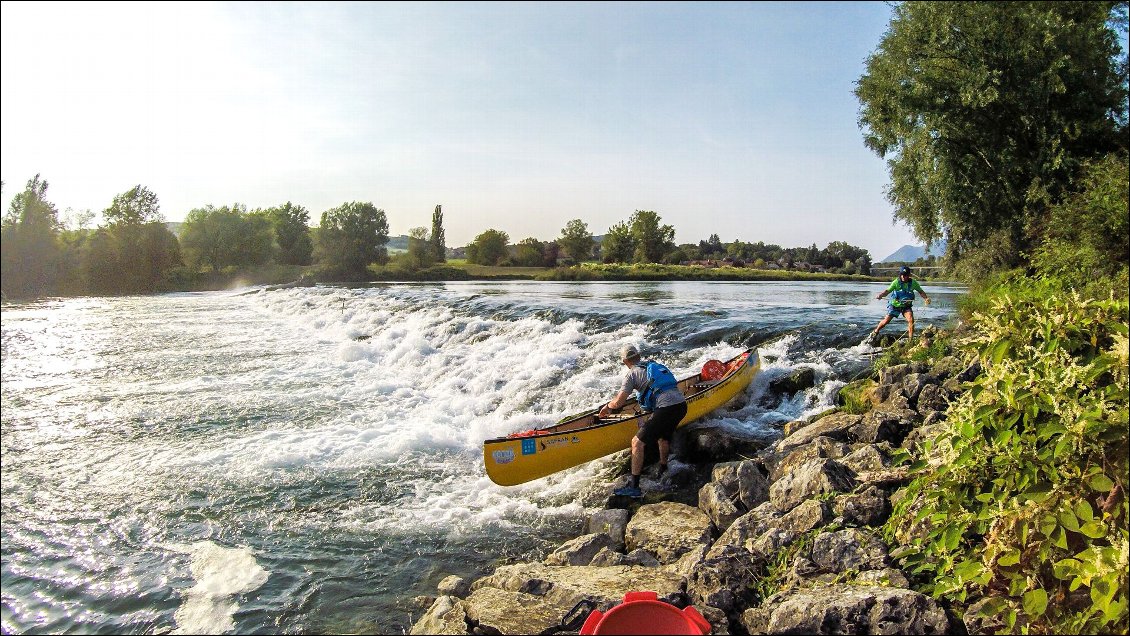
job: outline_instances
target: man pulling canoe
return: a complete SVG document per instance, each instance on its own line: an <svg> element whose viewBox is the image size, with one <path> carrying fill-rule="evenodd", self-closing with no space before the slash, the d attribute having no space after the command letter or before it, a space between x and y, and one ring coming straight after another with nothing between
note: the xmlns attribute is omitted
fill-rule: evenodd
<svg viewBox="0 0 1130 636"><path fill-rule="evenodd" d="M639 351L631 344L622 346L620 353L622 362L627 368L620 390L613 400L600 409L598 416L604 418L625 406L633 393L638 393L640 407L652 414L643 420L638 431L631 441L631 480L628 486L615 490L613 494L631 497L642 497L639 483L643 468L646 445L658 441L661 472L666 469L672 437L678 425L687 413L686 399L675 384L675 378L667 368L656 362L641 362Z"/></svg>

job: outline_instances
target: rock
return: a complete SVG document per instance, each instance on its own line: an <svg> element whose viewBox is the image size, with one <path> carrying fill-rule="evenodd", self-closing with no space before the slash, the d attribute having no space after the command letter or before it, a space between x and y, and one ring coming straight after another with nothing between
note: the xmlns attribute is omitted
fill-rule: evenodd
<svg viewBox="0 0 1130 636"><path fill-rule="evenodd" d="M885 568L876 570L869 570L861 572L855 577L855 583L861 585L871 585L889 587L910 588L909 582L905 575L901 570L894 568Z"/></svg>
<svg viewBox="0 0 1130 636"><path fill-rule="evenodd" d="M868 443L888 442L896 446L900 444L915 426L918 421L918 414L910 408L900 408L888 401L864 415L859 423L850 430L850 434L858 441Z"/></svg>
<svg viewBox="0 0 1130 636"><path fill-rule="evenodd" d="M931 598L910 590L872 586L832 585L832 586L792 590L769 598L760 610L748 610L743 614L742 623L752 633L839 634L945 634L950 632L950 624L943 609Z"/></svg>
<svg viewBox="0 0 1130 636"><path fill-rule="evenodd" d="M706 559L695 568L687 582L687 592L696 608L703 605L718 608L735 617L748 607L750 597L744 592L755 585L759 579L765 576L767 567L765 558L740 548L728 546L715 557Z"/></svg>
<svg viewBox="0 0 1130 636"><path fill-rule="evenodd" d="M850 430L863 420L863 416L844 413L837 413L823 418L783 439L777 444L777 453L785 454L799 447L807 444L817 437L823 436L831 438L837 441L852 441Z"/></svg>
<svg viewBox="0 0 1130 636"><path fill-rule="evenodd" d="M995 634L1013 634L1022 633L1020 629L1025 620L1023 612L1017 604L1006 598L996 597L987 597L979 600L970 605L966 609L962 618L968 634L972 636ZM1017 611L1019 619L1015 628L1009 631L1003 618L1006 612L1001 608L1009 608Z"/></svg>
<svg viewBox="0 0 1130 636"><path fill-rule="evenodd" d="M840 458L839 462L856 473L883 469L889 466L890 462L889 456L879 445L867 444Z"/></svg>
<svg viewBox="0 0 1130 636"><path fill-rule="evenodd" d="M629 511L622 509L602 509L592 514L585 525L584 533L603 533L612 538L619 550L623 547L625 528L630 516Z"/></svg>
<svg viewBox="0 0 1130 636"><path fill-rule="evenodd" d="M560 625L561 619L583 599L593 600L603 612L620 603L627 591L652 590L662 599L682 597L683 577L662 568L634 566L595 567L591 566L550 566L538 563L522 563L498 567L494 573L475 582L470 596L465 600L468 618L479 623L479 629L487 633L518 634L536 634Z"/></svg>
<svg viewBox="0 0 1130 636"><path fill-rule="evenodd" d="M603 548L594 556L589 565L594 566L626 566L630 565L648 567L658 567L660 564L656 558L645 550L639 549L633 551L627 555L614 551L609 548Z"/></svg>
<svg viewBox="0 0 1130 636"><path fill-rule="evenodd" d="M746 510L751 510L768 500L770 483L762 469L760 463L752 460L739 462L737 471L738 477L738 500Z"/></svg>
<svg viewBox="0 0 1130 636"><path fill-rule="evenodd" d="M724 531L735 520L742 515L742 511L736 506L720 483L711 481L700 489L698 495L698 508L706 514L719 531ZM732 497L736 499L736 491Z"/></svg>
<svg viewBox="0 0 1130 636"><path fill-rule="evenodd" d="M948 407L950 394L947 390L936 384L929 384L922 387L921 391L918 395L917 400L916 407L921 415L925 416L929 412L944 412Z"/></svg>
<svg viewBox="0 0 1130 636"><path fill-rule="evenodd" d="M455 575L451 575L441 580L437 587L438 594L464 598L470 591L471 582Z"/></svg>
<svg viewBox="0 0 1130 636"><path fill-rule="evenodd" d="M469 634L465 602L450 596L445 595L437 598L428 610L412 627L408 634Z"/></svg>
<svg viewBox="0 0 1130 636"><path fill-rule="evenodd" d="M797 506L777 520L774 525L775 529L784 531L795 536L803 534L818 527L823 526L830 518L829 510L826 504L815 499L808 499Z"/></svg>
<svg viewBox="0 0 1130 636"><path fill-rule="evenodd" d="M767 434L743 437L716 425L696 423L683 428L682 446L678 454L688 461L701 464L709 464L727 461L739 456L753 456L771 444L776 436Z"/></svg>
<svg viewBox="0 0 1130 636"><path fill-rule="evenodd" d="M617 545L616 541L606 533L595 533L581 536L566 542L545 558L544 563L548 565L566 565L575 566L588 565L596 554L604 548L611 548Z"/></svg>
<svg viewBox="0 0 1130 636"><path fill-rule="evenodd" d="M835 493L851 491L857 484L852 472L834 460L828 459L819 459L807 462L795 468L791 473L780 478L770 487L770 500L775 508L782 513L790 511L806 499L826 493Z"/></svg>
<svg viewBox="0 0 1130 636"><path fill-rule="evenodd" d="M792 450L782 458L775 461L773 457L768 458L766 462L770 464L770 480L775 481L782 475L791 472L794 467L814 459L820 459L824 458L835 459L842 457L850 451L850 447L844 443L825 436L819 436L814 438L808 443Z"/></svg>
<svg viewBox="0 0 1130 636"><path fill-rule="evenodd" d="M795 371L786 376L769 382L768 391L779 394L793 394L815 386L815 370L811 368L802 368Z"/></svg>
<svg viewBox="0 0 1130 636"><path fill-rule="evenodd" d="M832 511L834 515L843 519L845 524L851 526L877 526L885 522L891 511L891 505L886 493L877 487L872 485L859 492L839 495L832 501Z"/></svg>
<svg viewBox="0 0 1130 636"><path fill-rule="evenodd" d="M821 533L814 540L810 550L810 560L823 573L840 573L850 570L857 571L883 569L889 565L889 556L887 546L879 539L868 532L855 528L845 530Z"/></svg>
<svg viewBox="0 0 1130 636"><path fill-rule="evenodd" d="M655 555L662 564L671 563L700 544L708 544L714 535L712 522L707 515L697 508L674 502L664 502L641 506L627 525L625 535L626 549L631 550L642 548Z"/></svg>
<svg viewBox="0 0 1130 636"><path fill-rule="evenodd" d="M734 521L726 531L714 542L705 558L715 558L727 546L734 546L749 549L747 544L775 526L777 520L781 515L770 502L766 502Z"/></svg>

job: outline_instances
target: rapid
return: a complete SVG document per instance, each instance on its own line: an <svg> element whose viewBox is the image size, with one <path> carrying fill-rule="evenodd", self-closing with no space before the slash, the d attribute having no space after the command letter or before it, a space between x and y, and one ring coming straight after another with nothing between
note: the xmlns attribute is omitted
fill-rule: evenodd
<svg viewBox="0 0 1130 636"><path fill-rule="evenodd" d="M703 421L749 435L775 436L780 424L828 409L842 384L869 367L874 351L861 342L884 314L884 303L873 298L885 284L856 282L491 282L243 289L140 297L53 299L2 306L2 486L2 599L0 627L4 633L405 633L422 612L412 598L435 593L435 584L449 574L480 577L502 562L539 559L563 540L577 536L586 515L602 505L618 464L608 457L516 487L497 487L483 473L481 441L545 424L610 399L619 385L619 345L629 341L682 377L698 371L707 359L727 359L750 346L760 347L764 368L741 397ZM963 287L925 282L932 306L916 303L917 328L948 325ZM815 370L816 386L796 395L776 396L767 390L773 380L807 367ZM906 330L897 318L884 333Z"/></svg>

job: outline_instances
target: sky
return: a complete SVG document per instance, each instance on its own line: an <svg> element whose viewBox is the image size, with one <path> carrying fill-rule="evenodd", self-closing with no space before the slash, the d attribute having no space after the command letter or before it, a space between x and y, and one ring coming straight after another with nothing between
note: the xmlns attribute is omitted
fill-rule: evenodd
<svg viewBox="0 0 1130 636"><path fill-rule="evenodd" d="M868 249L875 261L916 240L884 197L889 178L885 161L864 147L853 89L888 26L892 9L883 2L292 3L18 2L0 2L0 172L4 210L36 173L49 183L47 197L66 219L83 210L102 211L119 194L141 184L158 195L164 220L181 221L192 208L240 203L253 210L291 202L306 207L315 226L324 211L350 201L368 201L386 212L392 236L430 225L434 208L441 204L447 246L463 246L487 229L504 230L512 240L556 240L568 220L581 219L596 236L640 210L652 210L675 229L676 243L696 243L711 236L795 247L841 240Z"/></svg>

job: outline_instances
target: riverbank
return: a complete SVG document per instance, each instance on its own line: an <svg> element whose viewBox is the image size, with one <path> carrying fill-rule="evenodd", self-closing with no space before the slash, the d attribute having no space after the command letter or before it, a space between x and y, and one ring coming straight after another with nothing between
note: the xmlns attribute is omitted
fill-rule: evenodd
<svg viewBox="0 0 1130 636"><path fill-rule="evenodd" d="M506 564L472 583L446 578L411 633L576 633L575 607L590 607L606 612L632 591L650 591L679 608L692 605L711 623L712 633L1124 633L1126 621L1126 499L1126 303L1051 296L1039 284L980 299L993 309L961 326L961 347L950 347L951 334L926 328L915 345L893 345L873 375L843 387L834 411L784 425L775 441L737 439L723 431L691 424L677 436L669 473L646 475L642 502L609 496L604 509L590 515L583 533L535 563Z"/></svg>
<svg viewBox="0 0 1130 636"><path fill-rule="evenodd" d="M910 480L910 470L898 459L919 447L944 421L944 408L981 369L950 356L931 366L918 362L896 365L845 388L841 406L811 420L784 424L776 441L737 438L718 428L690 425L676 437L670 470L659 476L652 465L642 481L646 495L641 501L610 495L604 508L589 517L582 535L561 545L541 562L504 565L475 582L446 578L411 632L416 634L521 633L577 632L580 622L562 625L562 620L583 600L604 613L621 602L627 592L645 590L678 607L694 606L711 624L713 633L820 633L822 623L837 622L839 633L875 633L881 623L889 633L949 633L962 620L931 598L911 589L908 575L896 566L879 531L890 515L892 495ZM930 328L920 340L928 348L938 330ZM623 484L624 476L608 486L610 491ZM620 458L626 470L627 452Z"/></svg>

